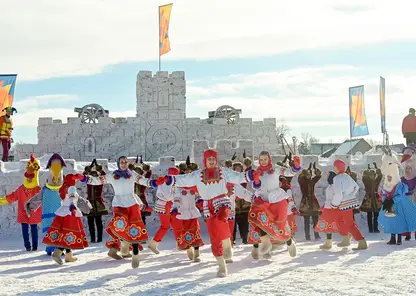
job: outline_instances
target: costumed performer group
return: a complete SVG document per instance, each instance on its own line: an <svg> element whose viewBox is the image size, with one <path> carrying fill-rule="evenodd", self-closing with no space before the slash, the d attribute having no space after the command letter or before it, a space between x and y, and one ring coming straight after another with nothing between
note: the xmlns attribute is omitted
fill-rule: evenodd
<svg viewBox="0 0 416 296"><path fill-rule="evenodd" d="M312 162L307 169L302 169L299 156L288 155L283 161L273 165L270 153L266 151L259 153L259 167L253 168L251 159L245 157L243 163L234 161L235 155L221 166L216 151L211 149L204 151L202 169L188 158L185 163L167 168L167 175L154 178L149 165L143 163L141 157L132 164L125 155L117 159L118 170L105 174L103 167L95 160L80 174L62 174L66 162L56 153L48 161L49 176L43 189L39 183L40 164L33 154L28 161L22 185L13 192L0 199L0 206L18 201L18 215L17 222L21 224L25 250L36 251L38 246L38 224L43 223L44 243L47 247L46 251L59 265L64 263L61 257L65 253L65 262L76 262L71 250L88 248L88 243L81 217L87 215L91 243L102 241L104 227L101 217L109 213L104 201L103 190L105 184L111 184L114 190L112 217L105 230L109 236L106 242L109 257L118 260L131 257L132 268L137 268L140 263L139 253L143 248L142 244L149 241L148 248L156 254L160 254L158 246L171 227L179 250L186 251L188 259L194 262L200 262L200 248L204 245L198 220L202 215L207 226L212 252L218 263L217 277L224 277L228 274L227 265L233 262L233 250L238 226L242 242L254 245L251 253L252 259L271 258L273 249L285 244L291 257L296 257L297 216L304 216L306 240L310 240L309 226L312 220L316 240L321 232L326 234L325 243L319 247L324 250L332 249L332 233L338 233L342 239L336 246L343 248L350 246L352 237L359 243L353 250L364 250L368 248L366 241L354 220L354 210L359 208L367 213L369 232L379 232L379 227L391 235L390 244L402 244L402 234L409 240L412 232L416 232L416 207L415 203L416 171L416 146L410 144L405 150L401 161L388 149L384 149L381 167L368 168L362 173L366 194L361 204L357 198L359 187L356 181L357 174L350 171L342 160L335 160L327 178L326 199L322 209L315 195L315 187L323 173ZM143 217L154 211L159 215L160 227L150 240ZM302 196L298 211L291 188L291 181L297 174ZM153 210L148 206L147 191L149 187L156 189L156 201ZM76 190L77 181L87 185L87 198L81 197ZM404 177L399 176L399 166L405 167ZM32 240L28 239L30 229Z"/></svg>

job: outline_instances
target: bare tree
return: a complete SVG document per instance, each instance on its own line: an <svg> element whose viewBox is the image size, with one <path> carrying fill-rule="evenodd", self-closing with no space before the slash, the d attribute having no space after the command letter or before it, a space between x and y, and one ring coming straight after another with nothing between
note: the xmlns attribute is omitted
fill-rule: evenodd
<svg viewBox="0 0 416 296"><path fill-rule="evenodd" d="M283 137L289 136L288 135L290 131L290 127L287 125L286 125L284 120L279 120L281 121L277 121L276 126L276 133L278 137L284 136Z"/></svg>
<svg viewBox="0 0 416 296"><path fill-rule="evenodd" d="M309 133L302 133L301 136L301 140L299 146L299 153L307 155L311 153L311 146L312 144L319 143L319 139L310 135Z"/></svg>

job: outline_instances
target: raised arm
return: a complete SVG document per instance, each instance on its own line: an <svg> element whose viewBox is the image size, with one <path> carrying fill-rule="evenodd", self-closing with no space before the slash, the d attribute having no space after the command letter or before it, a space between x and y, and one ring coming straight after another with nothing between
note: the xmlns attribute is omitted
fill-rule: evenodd
<svg viewBox="0 0 416 296"><path fill-rule="evenodd" d="M234 186L234 190L235 196L246 201L251 203L252 201L253 193L247 190L242 186L239 184L235 184Z"/></svg>
<svg viewBox="0 0 416 296"><path fill-rule="evenodd" d="M201 172L202 171L198 170L189 174L185 174L172 176L167 176L168 180L166 184L169 185L174 185L178 187L190 187L197 186L201 179Z"/></svg>
<svg viewBox="0 0 416 296"><path fill-rule="evenodd" d="M0 205L10 204L14 202L18 201L19 197L22 193L22 190L24 190L24 185L22 185L19 187L11 193L5 196L0 198Z"/></svg>
<svg viewBox="0 0 416 296"><path fill-rule="evenodd" d="M80 179L80 181L89 185L96 186L98 185L111 184L111 176L109 175L107 175L96 177L88 175L84 175L84 179Z"/></svg>
<svg viewBox="0 0 416 296"><path fill-rule="evenodd" d="M259 173L254 170L249 170L245 172L237 172L232 170L228 168L222 168L223 177L224 177L227 183L236 184L251 182L253 183L253 188L258 188L262 185L259 179Z"/></svg>

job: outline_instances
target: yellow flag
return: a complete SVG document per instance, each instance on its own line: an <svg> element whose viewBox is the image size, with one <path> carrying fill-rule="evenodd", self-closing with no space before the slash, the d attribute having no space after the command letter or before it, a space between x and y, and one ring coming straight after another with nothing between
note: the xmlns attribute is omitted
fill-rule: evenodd
<svg viewBox="0 0 416 296"><path fill-rule="evenodd" d="M173 4L166 4L168 5L159 6L159 55L161 56L167 53L171 50L170 46L170 42L168 33L169 29L169 24L171 12Z"/></svg>

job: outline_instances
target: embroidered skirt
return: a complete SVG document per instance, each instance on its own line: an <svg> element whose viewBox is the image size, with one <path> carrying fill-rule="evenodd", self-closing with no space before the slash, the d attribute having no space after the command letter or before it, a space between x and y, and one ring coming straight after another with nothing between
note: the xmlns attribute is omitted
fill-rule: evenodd
<svg viewBox="0 0 416 296"><path fill-rule="evenodd" d="M116 207L113 208L113 217L106 228L106 232L114 239L118 239L123 240L130 243L140 243L148 241L148 234L145 226L142 220L141 215L141 210L140 205L136 204L128 208Z"/></svg>
<svg viewBox="0 0 416 296"><path fill-rule="evenodd" d="M186 220L181 220L176 218L176 212L172 216L172 226L177 245L178 250L186 250L192 247L200 247L204 245L204 243L201 237L200 230L200 226L197 218L190 219Z"/></svg>
<svg viewBox="0 0 416 296"><path fill-rule="evenodd" d="M253 202L249 214L249 222L255 232L260 233L260 229L269 235L271 239L278 241L288 241L291 236L291 232L289 224L287 222L287 210L288 204L286 199L276 203L272 203L264 202L260 197L256 197Z"/></svg>
<svg viewBox="0 0 416 296"><path fill-rule="evenodd" d="M298 231L298 227L296 219L296 216L293 214L289 214L287 217L287 221L291 230L291 236L295 236L293 235Z"/></svg>
<svg viewBox="0 0 416 296"><path fill-rule="evenodd" d="M59 248L72 249L83 249L88 247L88 241L86 236L84 230L83 224L81 218L75 216L69 215L64 217L60 216L56 216L53 221L42 242L47 245Z"/></svg>
<svg viewBox="0 0 416 296"><path fill-rule="evenodd" d="M317 232L332 233L338 233L339 231L338 227L337 226L337 220L339 219L340 213L340 209L322 208L322 213L318 221L314 230Z"/></svg>

